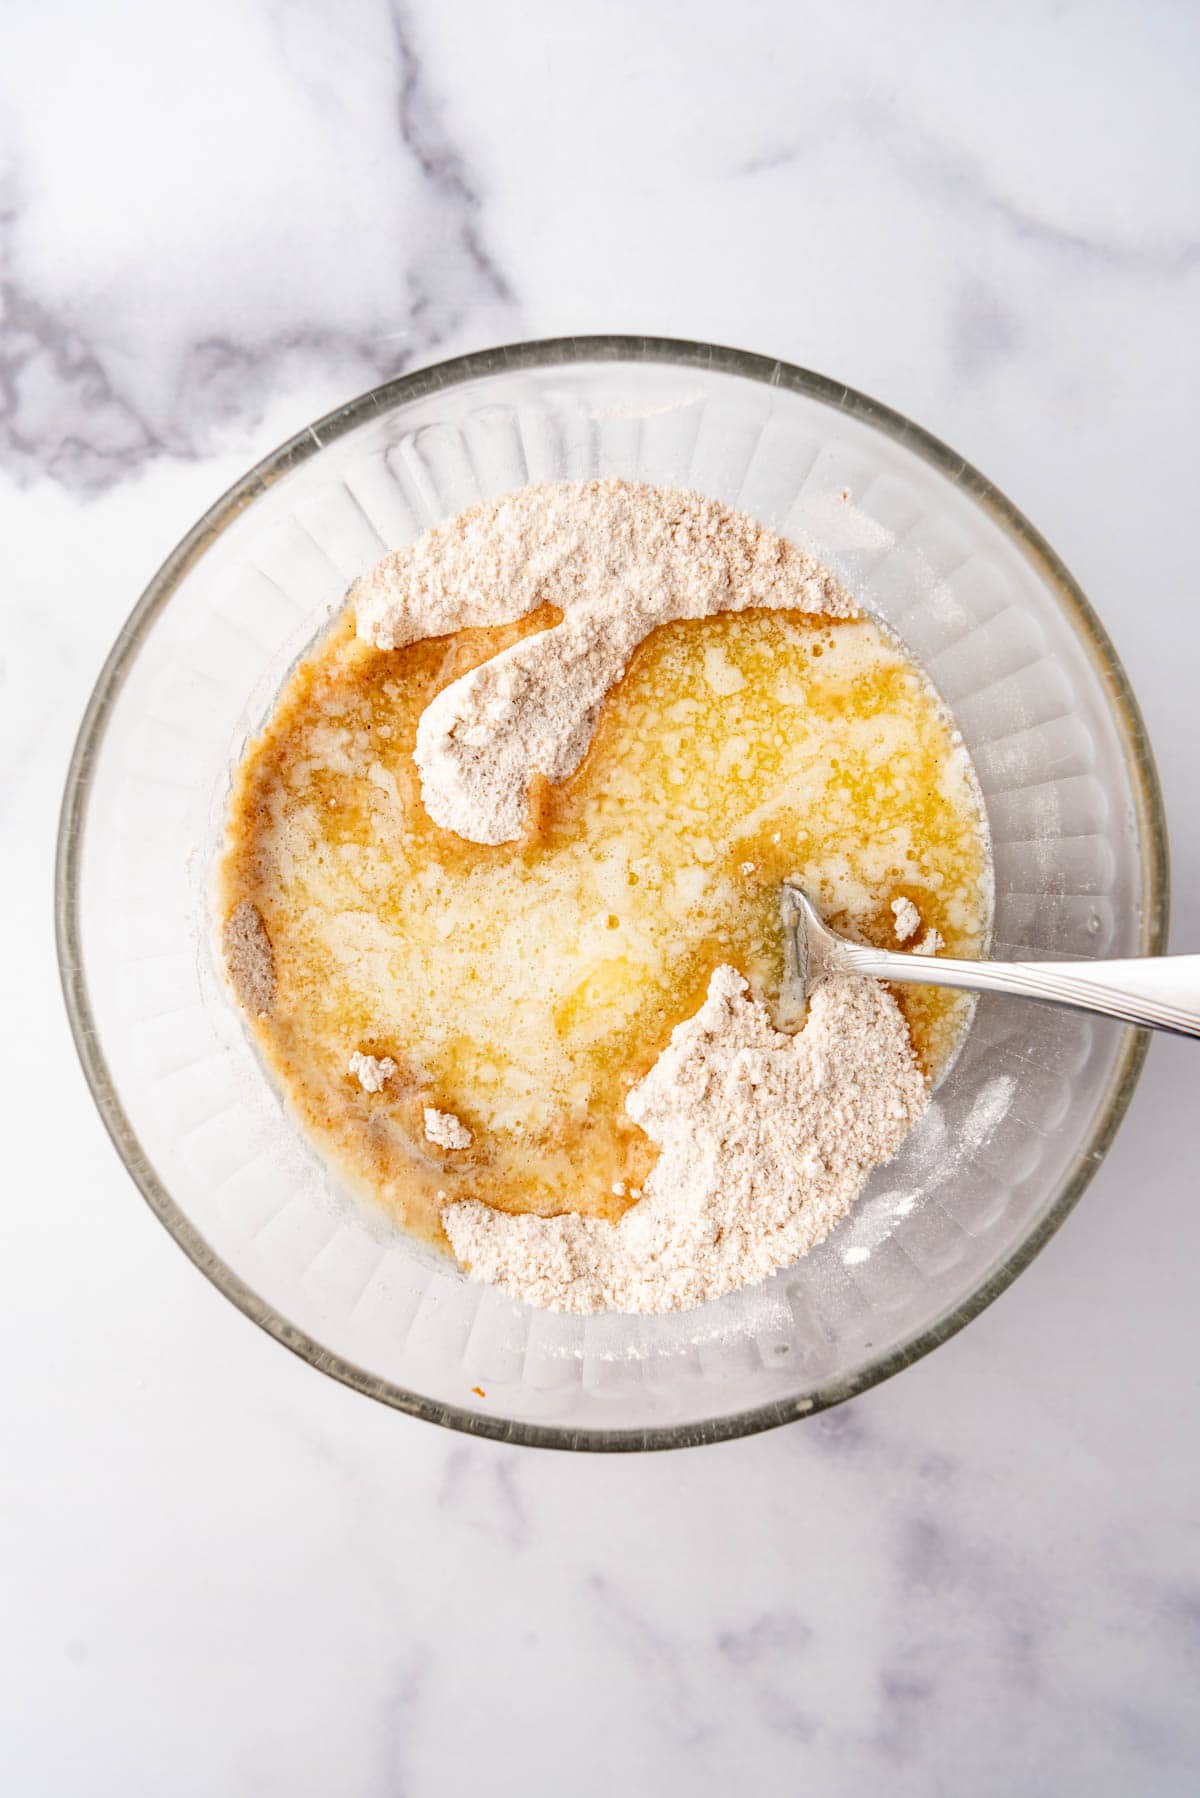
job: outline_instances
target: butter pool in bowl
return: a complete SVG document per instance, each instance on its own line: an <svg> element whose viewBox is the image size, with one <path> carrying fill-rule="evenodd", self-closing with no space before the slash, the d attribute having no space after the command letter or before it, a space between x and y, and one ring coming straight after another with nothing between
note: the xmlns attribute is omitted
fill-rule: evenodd
<svg viewBox="0 0 1200 1798"><path fill-rule="evenodd" d="M64 801L57 902L64 983L82 1060L107 1125L150 1205L200 1267L244 1311L316 1366L401 1409L463 1429L552 1446L610 1449L676 1446L750 1432L827 1406L887 1376L970 1320L1025 1265L1073 1205L1116 1129L1141 1063L1140 1037L1097 1020L1001 1000L980 1003L963 1047L917 1128L832 1235L792 1267L695 1309L661 1316L566 1315L534 1309L464 1277L348 1187L293 1123L231 1002L213 951L211 887L235 768L287 675L371 564L469 505L535 482L615 478L695 491L747 513L815 556L911 651L949 706L979 775L994 852L994 954L1131 955L1162 951L1166 877L1161 810L1145 734L1112 647L1054 554L997 492L949 451L894 414L819 377L733 351L637 339L581 339L496 350L407 376L353 402L279 450L213 507L153 580L104 670L84 722Z"/></svg>

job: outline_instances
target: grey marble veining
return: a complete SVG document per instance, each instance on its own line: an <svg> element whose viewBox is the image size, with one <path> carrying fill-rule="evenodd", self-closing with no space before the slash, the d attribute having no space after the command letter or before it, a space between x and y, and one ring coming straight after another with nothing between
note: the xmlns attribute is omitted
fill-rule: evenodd
<svg viewBox="0 0 1200 1798"><path fill-rule="evenodd" d="M249 246L207 238L193 246L204 264L177 268L188 303L180 310L140 291L155 244L123 236L122 191L118 181L101 198L101 218L114 232L110 291L63 283L58 258L47 288L26 245L38 236L37 182L22 170L21 51L41 66L53 66L63 22L56 19L14 21L9 118L17 148L0 193L0 437L5 467L21 482L45 473L81 495L110 486L155 457L200 459L225 429L253 427L298 367L336 374L351 386L329 391L331 399L433 358L472 326L502 338L517 331L514 295L486 240L475 176L456 146L422 64L419 23L398 0L391 5L345 9L371 35L369 92L378 150L365 188L358 172L335 168L328 205L360 207L369 235L398 241L394 259L378 258L332 226L329 211L305 204L302 167L291 184L293 144L255 94L258 67L229 68L222 56L201 64L196 76L200 105L216 122L223 86L237 82L249 117L214 169L204 167L211 142L177 155L176 181L155 198L173 211L186 211L195 185L212 184L213 198L254 225L257 206L288 205L282 250L299 251L302 277L292 289L282 267L282 304L257 319L242 319L226 293L209 315L201 302L214 281L236 287ZM288 79L301 121L330 100L330 74L320 59L341 34L339 22L312 8L247 10L263 30L260 51ZM172 95L187 75L175 62L184 42L143 43L135 8L112 24L126 29L118 52L150 74L144 149L172 130ZM322 305L323 254L338 260L343 317L328 317ZM81 150L89 128L108 124L101 94L76 119ZM278 184L256 190L256 164L274 165ZM238 32L240 8L226 8L216 22Z"/></svg>
<svg viewBox="0 0 1200 1798"><path fill-rule="evenodd" d="M714 1450L616 1461L533 1453L458 1438L372 1407L282 1352L211 1291L155 1224L116 1160L77 1072L57 989L48 909L56 809L70 744L97 669L145 580L201 510L258 455L354 391L422 361L521 336L588 330L652 331L739 343L839 375L909 413L981 465L1042 527L1093 598L1131 673L1159 755L1173 834L1176 947L1200 947L1195 489L1200 231L1195 185L1200 28L1190 7L794 5L532 0L526 7L262 0L38 6L19 0L0 17L0 815L9 854L0 1074L7 1130L0 1320L4 1353L2 1729L10 1785L28 1793L341 1794L354 1798L488 1791L890 1794L1192 1794L1200 1783L1200 1590L1194 1270L1200 1263L1194 1049L1157 1042L1126 1124L1082 1205L1030 1270L966 1332L883 1388L790 1430Z"/></svg>

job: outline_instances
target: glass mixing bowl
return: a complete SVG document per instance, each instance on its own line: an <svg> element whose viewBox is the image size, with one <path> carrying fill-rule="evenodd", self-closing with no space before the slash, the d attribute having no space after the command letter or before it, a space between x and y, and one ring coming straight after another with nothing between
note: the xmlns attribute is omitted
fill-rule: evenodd
<svg viewBox="0 0 1200 1798"><path fill-rule="evenodd" d="M106 1126L149 1205L202 1271L251 1318L315 1367L396 1408L457 1428L529 1444L592 1449L660 1448L717 1440L787 1422L854 1395L938 1345L1000 1293L1062 1222L1099 1162L1129 1101L1145 1039L1102 1021L1004 999L982 999L965 1045L922 1124L830 1238L793 1269L693 1312L658 1318L553 1316L515 1303L412 1244L343 1187L296 1127L268 1079L217 973L208 895L232 770L288 669L373 559L472 502L531 481L614 475L694 488L748 511L816 552L912 648L953 710L984 789L996 859L995 953L1062 957L1161 953L1165 936L1166 854L1160 798L1144 728L1116 655L1084 598L1044 540L986 480L929 435L873 401L812 373L724 348L637 338L580 338L490 350L407 375L358 398L280 447L209 510L150 582L102 671L84 719L67 782L60 835L57 906L63 984L80 1057Z"/></svg>

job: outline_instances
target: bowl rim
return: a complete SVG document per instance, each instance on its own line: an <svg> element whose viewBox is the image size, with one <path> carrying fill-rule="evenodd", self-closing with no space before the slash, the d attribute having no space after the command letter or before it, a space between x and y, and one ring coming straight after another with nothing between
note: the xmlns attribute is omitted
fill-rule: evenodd
<svg viewBox="0 0 1200 1798"><path fill-rule="evenodd" d="M715 371L794 391L874 427L928 463L982 508L1050 585L1100 677L1124 742L1138 822L1144 894L1140 953L1164 953L1168 929L1168 844L1161 790L1142 714L1114 647L1089 601L1047 541L998 488L942 441L888 406L834 379L771 357L727 347L664 337L604 334L538 339L473 352L402 374L342 404L271 451L213 503L154 573L106 657L84 712L68 768L60 814L55 867L55 929L61 982L74 1043L92 1096L117 1152L154 1214L202 1273L246 1316L296 1355L336 1380L403 1413L477 1436L535 1447L610 1452L679 1448L732 1440L818 1413L869 1389L929 1353L981 1313L1031 1263L1077 1203L1109 1146L1129 1104L1147 1051L1149 1032L1127 1028L1093 1130L1062 1179L1058 1193L1036 1226L986 1278L926 1327L856 1371L788 1399L694 1423L642 1429L570 1428L524 1423L424 1397L381 1378L328 1349L268 1304L217 1255L171 1196L141 1146L109 1071L92 1010L84 966L81 933L81 854L92 782L107 724L139 650L182 580L232 521L272 484L375 414L488 375L566 365L627 361Z"/></svg>

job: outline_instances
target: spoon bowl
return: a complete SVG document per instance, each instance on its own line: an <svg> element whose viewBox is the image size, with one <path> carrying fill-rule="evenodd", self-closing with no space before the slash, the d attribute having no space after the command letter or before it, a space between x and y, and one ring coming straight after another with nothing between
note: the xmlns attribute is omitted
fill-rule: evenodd
<svg viewBox="0 0 1200 1798"><path fill-rule="evenodd" d="M808 992L822 979L834 974L876 978L904 984L939 986L1025 998L1198 1039L1200 1035L1200 955L1158 956L1093 962L975 961L920 953L881 950L840 937L827 926L799 883L784 883L781 901L785 958L785 981L778 1011L782 1028L792 1028L801 1021Z"/></svg>

